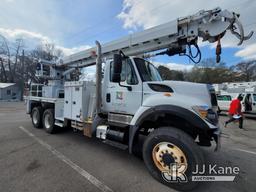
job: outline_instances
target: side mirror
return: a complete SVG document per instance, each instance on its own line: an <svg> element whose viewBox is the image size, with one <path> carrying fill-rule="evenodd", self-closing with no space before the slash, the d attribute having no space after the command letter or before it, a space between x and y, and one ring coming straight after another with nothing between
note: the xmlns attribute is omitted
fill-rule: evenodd
<svg viewBox="0 0 256 192"><path fill-rule="evenodd" d="M113 60L113 64L112 68L113 66L112 80L113 82L118 83L121 81L121 77L122 65L122 56L119 54L114 54Z"/></svg>

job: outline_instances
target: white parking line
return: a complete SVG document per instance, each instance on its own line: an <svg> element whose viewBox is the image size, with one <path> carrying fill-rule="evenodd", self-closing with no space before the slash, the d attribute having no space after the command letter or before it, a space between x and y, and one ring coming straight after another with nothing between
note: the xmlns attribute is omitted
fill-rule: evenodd
<svg viewBox="0 0 256 192"><path fill-rule="evenodd" d="M112 192L114 191L107 186L92 175L83 169L73 162L68 158L58 151L48 144L37 137L26 129L24 127L20 126L19 128L24 132L35 140L44 147L54 154L55 156L68 165L76 171L82 176L94 185L99 189L104 192Z"/></svg>
<svg viewBox="0 0 256 192"><path fill-rule="evenodd" d="M244 152L256 155L256 152L245 150L241 149L237 148L239 149L233 149L235 150Z"/></svg>

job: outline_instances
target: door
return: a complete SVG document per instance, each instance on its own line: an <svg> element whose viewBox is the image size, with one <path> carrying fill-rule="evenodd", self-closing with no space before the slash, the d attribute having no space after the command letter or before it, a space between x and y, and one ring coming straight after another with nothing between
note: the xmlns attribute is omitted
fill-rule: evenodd
<svg viewBox="0 0 256 192"><path fill-rule="evenodd" d="M219 109L222 111L222 110L224 111L228 111L230 106L230 104L232 100L231 96L229 95L219 95L218 97L217 95Z"/></svg>
<svg viewBox="0 0 256 192"><path fill-rule="evenodd" d="M72 119L72 87L68 86L65 86L64 103L64 118L71 119Z"/></svg>
<svg viewBox="0 0 256 192"><path fill-rule="evenodd" d="M80 116L82 112L81 110L82 106L82 86L77 85L77 86L72 87L72 98L71 103L72 101L72 120L81 121L80 118Z"/></svg>
<svg viewBox="0 0 256 192"><path fill-rule="evenodd" d="M252 94L246 94L244 100L245 112L251 112L252 110Z"/></svg>
<svg viewBox="0 0 256 192"><path fill-rule="evenodd" d="M252 94L252 101L253 99L252 106L252 112L255 113L256 113L256 94Z"/></svg>
<svg viewBox="0 0 256 192"><path fill-rule="evenodd" d="M139 78L137 71L135 70L134 63L128 58L124 60L123 61L122 65L121 80L120 84L112 82L111 77L112 71L113 73L112 67L112 63L110 63L110 80L108 86L107 84L106 99L106 108L108 112L134 115L135 113L141 105L142 101L142 84Z"/></svg>

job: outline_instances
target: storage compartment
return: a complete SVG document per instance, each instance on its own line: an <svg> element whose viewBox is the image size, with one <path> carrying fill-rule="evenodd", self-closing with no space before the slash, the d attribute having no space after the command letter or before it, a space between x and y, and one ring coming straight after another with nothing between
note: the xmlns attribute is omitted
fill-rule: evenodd
<svg viewBox="0 0 256 192"><path fill-rule="evenodd" d="M74 81L70 82L66 82L64 86L64 91L65 95L64 100L64 118L65 118L81 122L85 122L92 118L92 117L94 113L94 109L95 101L94 103L95 93L95 83L93 82L79 81Z"/></svg>

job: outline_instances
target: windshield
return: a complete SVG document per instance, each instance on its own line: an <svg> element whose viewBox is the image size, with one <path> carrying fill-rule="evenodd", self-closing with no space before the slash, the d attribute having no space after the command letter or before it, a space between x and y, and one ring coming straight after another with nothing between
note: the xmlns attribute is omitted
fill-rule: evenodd
<svg viewBox="0 0 256 192"><path fill-rule="evenodd" d="M140 75L143 82L146 81L162 81L161 77L157 69L154 65L147 61L139 58L134 58L134 60Z"/></svg>

